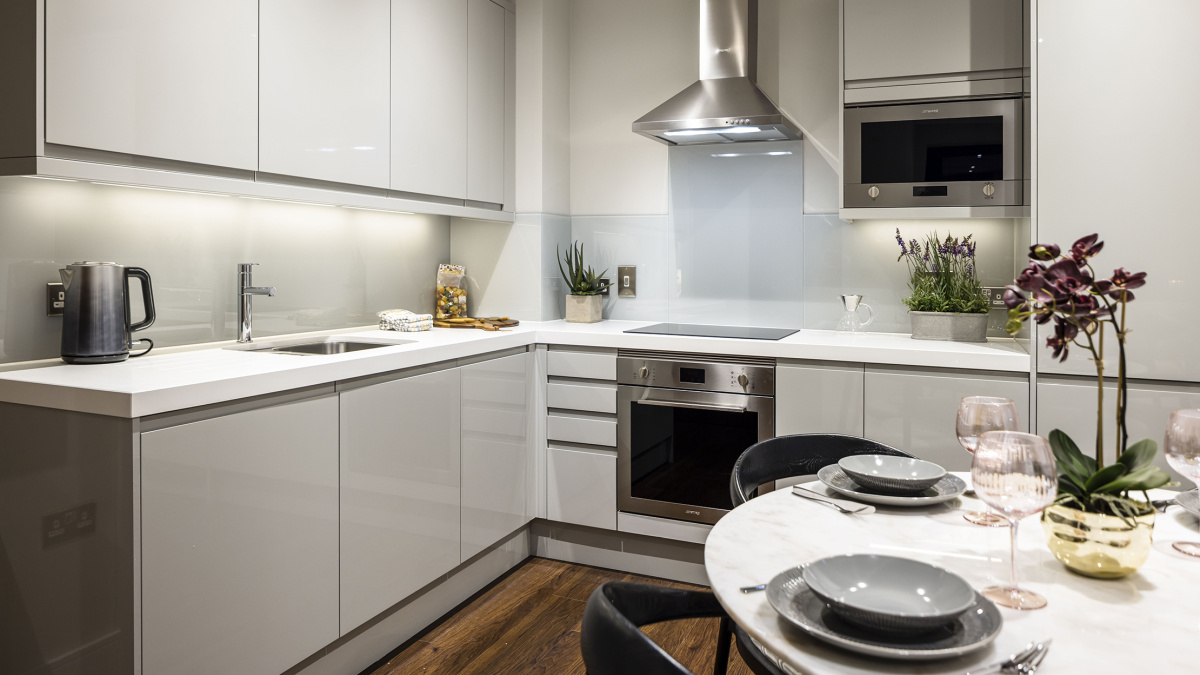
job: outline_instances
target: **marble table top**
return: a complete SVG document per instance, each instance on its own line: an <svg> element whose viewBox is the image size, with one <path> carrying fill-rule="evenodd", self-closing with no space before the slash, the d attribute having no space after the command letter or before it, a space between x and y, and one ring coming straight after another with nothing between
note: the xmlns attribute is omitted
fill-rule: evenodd
<svg viewBox="0 0 1200 675"><path fill-rule="evenodd" d="M1045 596L1050 605L1036 612L1001 609L1006 624L996 641L985 649L952 660L927 662L891 662L846 652L811 638L779 617L763 592L744 594L738 588L764 583L787 568L829 556L850 553L870 553L907 557L938 565L958 573L977 589L1009 582L1009 529L976 526L963 520L962 513L985 508L981 501L966 497L939 505L914 509L881 507L872 515L849 516L793 495L789 489L771 492L734 509L716 524L705 542L705 567L714 592L733 620L797 672L815 675L877 673L959 674L1002 659L1035 640L1054 639L1054 643L1039 672L1051 674L1150 673L1192 673L1200 661L1200 561L1172 550L1174 541L1200 541L1198 518L1175 506L1157 517L1152 555L1138 572L1119 580L1093 580L1068 572L1047 550L1037 515L1023 520L1018 530L1020 584ZM819 483L808 483L808 488L834 496ZM1164 491L1153 491L1154 499L1172 495Z"/></svg>

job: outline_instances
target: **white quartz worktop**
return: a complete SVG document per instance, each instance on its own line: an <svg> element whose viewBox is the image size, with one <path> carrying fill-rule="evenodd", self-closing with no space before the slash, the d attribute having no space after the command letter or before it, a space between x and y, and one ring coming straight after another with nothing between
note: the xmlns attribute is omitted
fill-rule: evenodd
<svg viewBox="0 0 1200 675"><path fill-rule="evenodd" d="M414 341L406 344L328 356L306 356L259 353L223 349L232 343L217 343L179 350L166 349L116 364L67 365L59 361L36 362L26 368L0 372L0 401L129 418L145 416L322 384L540 343L546 344L716 354L1028 373L1029 357L1024 343L1005 338L981 344L914 341L908 335L869 333L852 336L831 331L805 330L778 341L628 334L623 331L653 323L609 320L595 324L571 324L563 322L525 322L510 331L495 332L467 329L434 329L428 332L402 333L365 329L314 334ZM261 339L270 341L294 335Z"/></svg>

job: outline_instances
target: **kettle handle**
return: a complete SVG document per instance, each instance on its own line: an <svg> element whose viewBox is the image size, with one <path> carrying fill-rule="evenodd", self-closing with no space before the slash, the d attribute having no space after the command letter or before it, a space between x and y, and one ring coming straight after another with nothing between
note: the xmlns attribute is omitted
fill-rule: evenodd
<svg viewBox="0 0 1200 675"><path fill-rule="evenodd" d="M150 276L145 269L137 267L128 267L125 271L126 295L128 299L128 277L137 277L141 283L142 297L144 305L145 317L142 321L128 326L128 331L133 332L143 330L151 326L156 319Z"/></svg>

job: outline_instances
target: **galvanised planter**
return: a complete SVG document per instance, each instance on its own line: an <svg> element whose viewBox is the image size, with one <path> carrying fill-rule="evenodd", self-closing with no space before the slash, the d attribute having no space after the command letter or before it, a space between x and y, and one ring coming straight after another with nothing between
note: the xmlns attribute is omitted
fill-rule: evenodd
<svg viewBox="0 0 1200 675"><path fill-rule="evenodd" d="M982 343L987 341L988 313L962 313L910 311L912 339Z"/></svg>

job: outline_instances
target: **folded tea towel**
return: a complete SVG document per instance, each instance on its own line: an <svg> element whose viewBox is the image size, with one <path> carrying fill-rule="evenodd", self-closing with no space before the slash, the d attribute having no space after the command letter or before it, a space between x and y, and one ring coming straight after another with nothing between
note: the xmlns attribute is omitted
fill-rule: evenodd
<svg viewBox="0 0 1200 675"><path fill-rule="evenodd" d="M394 310L385 310L378 313L380 329L408 332L431 330L433 321L433 314L416 314L407 310L398 309Z"/></svg>

